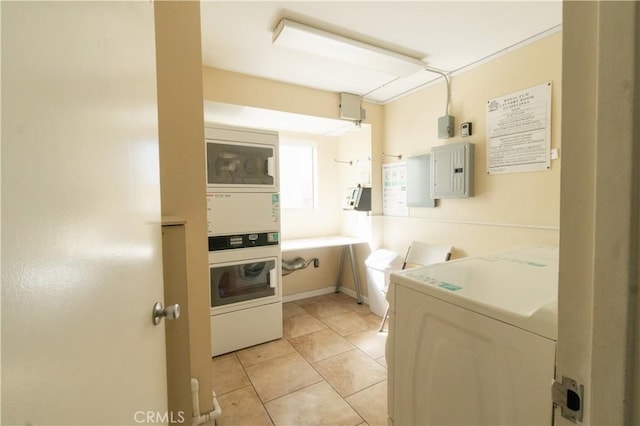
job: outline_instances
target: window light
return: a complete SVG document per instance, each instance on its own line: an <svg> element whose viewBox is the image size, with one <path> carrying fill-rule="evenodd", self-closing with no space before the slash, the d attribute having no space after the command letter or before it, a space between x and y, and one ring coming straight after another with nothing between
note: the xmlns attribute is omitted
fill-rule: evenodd
<svg viewBox="0 0 640 426"><path fill-rule="evenodd" d="M398 77L406 76L427 67L427 63L415 58L335 34L286 19L281 19L273 32L273 43L279 45L304 52L382 72Z"/></svg>

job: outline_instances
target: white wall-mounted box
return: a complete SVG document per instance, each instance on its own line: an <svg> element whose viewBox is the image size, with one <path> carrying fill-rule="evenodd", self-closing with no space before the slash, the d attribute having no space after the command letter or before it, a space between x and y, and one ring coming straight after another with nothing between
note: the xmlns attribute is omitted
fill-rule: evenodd
<svg viewBox="0 0 640 426"><path fill-rule="evenodd" d="M366 117L366 111L362 107L362 97L357 95L346 93L340 93L340 118L345 119L359 121L363 121Z"/></svg>
<svg viewBox="0 0 640 426"><path fill-rule="evenodd" d="M407 196L406 202L408 207L436 207L436 200L430 196L431 166L430 154L416 156L407 158L406 163L406 174L407 178L406 182Z"/></svg>
<svg viewBox="0 0 640 426"><path fill-rule="evenodd" d="M464 198L473 196L474 170L474 145L468 142L462 142L433 147L431 153L431 198L437 199L444 198Z"/></svg>

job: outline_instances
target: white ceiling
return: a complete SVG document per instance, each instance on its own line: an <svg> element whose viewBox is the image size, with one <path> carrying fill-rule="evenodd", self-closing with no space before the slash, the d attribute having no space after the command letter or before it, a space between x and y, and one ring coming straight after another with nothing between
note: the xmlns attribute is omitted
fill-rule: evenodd
<svg viewBox="0 0 640 426"><path fill-rule="evenodd" d="M366 100L385 104L440 77L436 74L423 71L399 79L381 90L369 93L389 82L389 75L272 44L272 31L282 17L427 61L429 66L448 72L459 70L526 41L556 30L561 26L562 1L391 1L308 1L286 2L262 1L211 1L203 0L201 6L203 63L207 66L338 93L345 92L365 96Z"/></svg>

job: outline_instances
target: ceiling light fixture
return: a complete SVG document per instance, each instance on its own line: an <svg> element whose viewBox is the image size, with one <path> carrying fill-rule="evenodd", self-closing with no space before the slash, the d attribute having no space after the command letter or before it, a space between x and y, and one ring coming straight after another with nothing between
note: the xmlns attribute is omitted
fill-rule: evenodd
<svg viewBox="0 0 640 426"><path fill-rule="evenodd" d="M323 57L378 71L398 77L409 75L427 67L427 63L419 59L342 36L292 21L288 19L281 19L273 33L273 44L279 45Z"/></svg>

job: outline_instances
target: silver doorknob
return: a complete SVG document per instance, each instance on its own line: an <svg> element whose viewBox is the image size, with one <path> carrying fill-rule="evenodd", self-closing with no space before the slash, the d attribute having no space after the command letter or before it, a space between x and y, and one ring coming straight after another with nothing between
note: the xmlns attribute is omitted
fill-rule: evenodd
<svg viewBox="0 0 640 426"><path fill-rule="evenodd" d="M172 319L171 320L179 318L180 314L180 307L178 304L170 305L165 308L164 309L162 303L156 302L153 307L152 320L154 325L157 325L161 322L162 318Z"/></svg>

